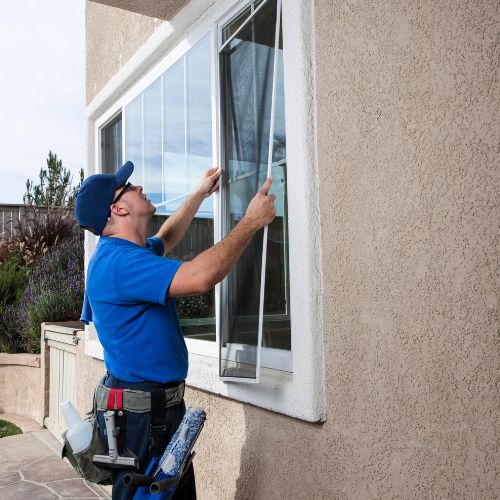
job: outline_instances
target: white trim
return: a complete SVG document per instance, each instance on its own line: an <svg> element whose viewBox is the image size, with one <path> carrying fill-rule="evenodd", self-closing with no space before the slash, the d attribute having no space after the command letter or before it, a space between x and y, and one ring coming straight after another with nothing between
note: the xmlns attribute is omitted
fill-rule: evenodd
<svg viewBox="0 0 500 500"><path fill-rule="evenodd" d="M218 377L218 359L190 353L190 371L186 383L195 387L309 421L325 420L325 408L321 273L320 232L315 113L313 14L313 0L283 0L282 19L284 46L284 65L288 174L288 198L294 202L289 204L290 268L301 271L290 273L290 305L292 333L293 374L275 370L262 369L260 384L240 384L225 382ZM163 23L150 38L108 83L87 107L88 175L96 172L91 163L96 157L96 129L113 111L122 106L130 90L155 79L161 72L166 60L188 48L189 40L206 32L233 7L232 12L244 3L227 0L193 0L169 22ZM86 353L102 359L97 350L97 340L86 341ZM86 263L95 244L95 236L86 235ZM145 75L146 71L154 64L158 66ZM219 300L219 287L216 287L216 300Z"/></svg>
<svg viewBox="0 0 500 500"><path fill-rule="evenodd" d="M260 10L269 0L265 0L253 11L249 13L249 15L245 20L238 28L224 43L219 49L219 53L240 33L243 28L247 26L247 25L256 15ZM228 24L232 21L226 21L222 24Z"/></svg>

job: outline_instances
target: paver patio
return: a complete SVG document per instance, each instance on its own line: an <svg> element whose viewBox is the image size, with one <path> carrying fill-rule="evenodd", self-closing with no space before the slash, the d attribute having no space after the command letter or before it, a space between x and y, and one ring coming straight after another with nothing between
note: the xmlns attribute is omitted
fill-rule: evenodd
<svg viewBox="0 0 500 500"><path fill-rule="evenodd" d="M61 460L60 455L61 445L48 430L42 429L0 439L0 499L7 500L34 498L42 500L57 499L95 499L100 498L107 499L112 498L105 490L98 486L83 480L66 461Z"/></svg>

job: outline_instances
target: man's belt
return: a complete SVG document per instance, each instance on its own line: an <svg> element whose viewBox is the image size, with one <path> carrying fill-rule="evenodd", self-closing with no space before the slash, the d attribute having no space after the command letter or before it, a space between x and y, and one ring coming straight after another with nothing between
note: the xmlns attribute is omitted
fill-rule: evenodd
<svg viewBox="0 0 500 500"><path fill-rule="evenodd" d="M157 389L150 392L130 389L121 389L109 388L99 383L96 389L96 402L97 410L104 411L111 409L120 410L125 410L133 412L142 413L151 412L152 407L151 400L151 392L156 392L161 390ZM165 395L165 408L179 404L184 396L185 383L183 380L179 385L164 389Z"/></svg>

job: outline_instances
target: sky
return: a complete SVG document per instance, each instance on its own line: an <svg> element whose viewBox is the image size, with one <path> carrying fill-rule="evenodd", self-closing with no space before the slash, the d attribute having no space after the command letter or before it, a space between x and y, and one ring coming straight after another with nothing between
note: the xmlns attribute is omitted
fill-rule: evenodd
<svg viewBox="0 0 500 500"><path fill-rule="evenodd" d="M62 160L63 166L71 170L76 183L80 169L85 167L85 0L0 0L0 203L22 203L27 178L37 181L40 168L46 166L46 159L50 150Z"/></svg>

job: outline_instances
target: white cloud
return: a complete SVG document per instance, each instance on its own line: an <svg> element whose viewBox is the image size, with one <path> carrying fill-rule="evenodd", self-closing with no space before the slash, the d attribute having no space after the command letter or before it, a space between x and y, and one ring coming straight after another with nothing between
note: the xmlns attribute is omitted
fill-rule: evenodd
<svg viewBox="0 0 500 500"><path fill-rule="evenodd" d="M85 100L85 44L84 40L85 18L85 0L23 0L0 0L0 203L21 203L27 178L37 179L40 168L44 166L50 149L62 159L64 167L71 169L76 180L78 170L84 167L85 155L85 122L84 118Z"/></svg>

